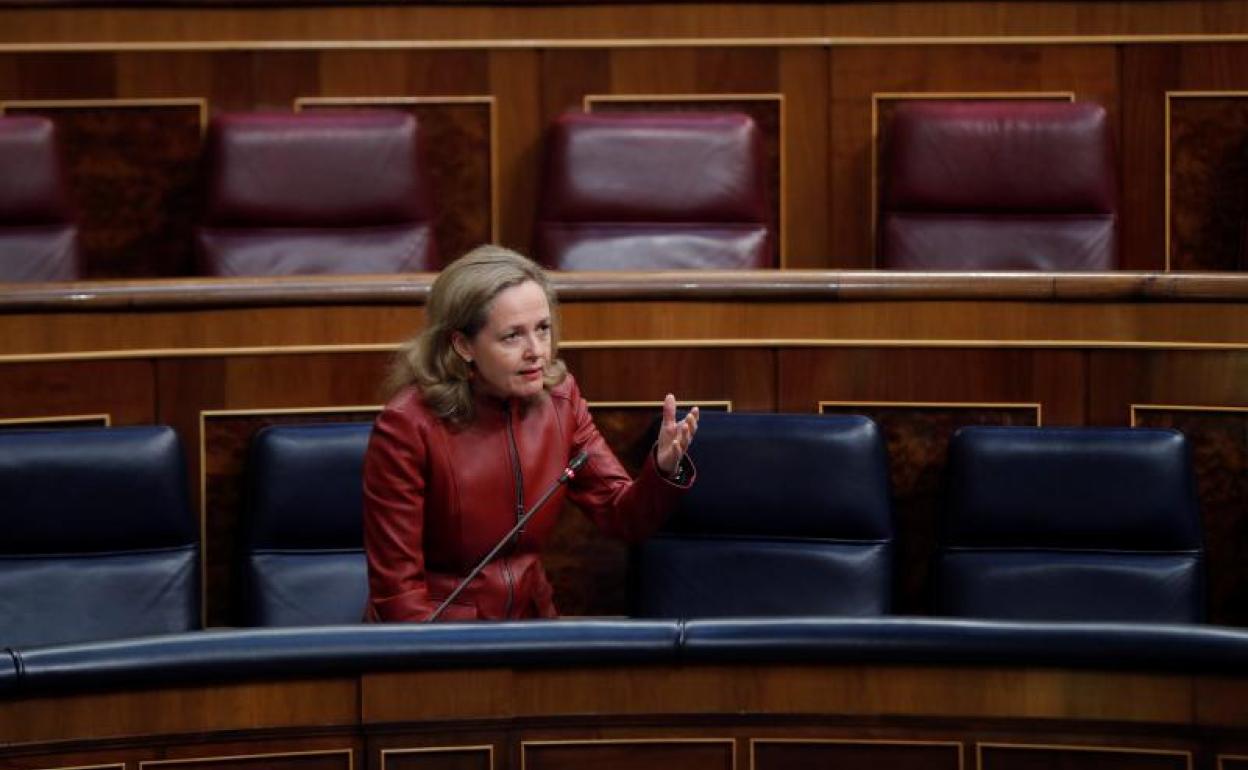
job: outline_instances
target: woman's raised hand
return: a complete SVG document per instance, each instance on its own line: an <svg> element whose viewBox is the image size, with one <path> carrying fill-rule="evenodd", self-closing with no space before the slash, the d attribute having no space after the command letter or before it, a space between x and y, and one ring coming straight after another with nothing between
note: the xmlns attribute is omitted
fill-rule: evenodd
<svg viewBox="0 0 1248 770"><path fill-rule="evenodd" d="M698 407L693 407L685 417L678 422L675 418L676 414L676 400L673 394L668 393L664 400L662 410L662 421L657 444L656 457L657 466L664 475L673 476L677 471L684 455L690 445L697 430L699 415Z"/></svg>

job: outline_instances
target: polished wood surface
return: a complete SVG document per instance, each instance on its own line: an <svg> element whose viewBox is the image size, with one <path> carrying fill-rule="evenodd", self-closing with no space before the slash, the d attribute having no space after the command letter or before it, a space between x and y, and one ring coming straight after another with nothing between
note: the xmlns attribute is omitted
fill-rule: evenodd
<svg viewBox="0 0 1248 770"><path fill-rule="evenodd" d="M1211 767L1215 755L1248 756L1243 677L1010 667L751 663L740 665L635 665L511 668L501 661L499 667L444 670L381 671L337 679L291 678L224 684L123 686L88 694L9 695L0 700L0 763L16 770L122 765L147 770L168 767L411 770L462 768L598 767L638 770L671 764L741 770L821 766L838 761L905 770L918 767L970 768L982 758L996 768L1067 767Z"/></svg>

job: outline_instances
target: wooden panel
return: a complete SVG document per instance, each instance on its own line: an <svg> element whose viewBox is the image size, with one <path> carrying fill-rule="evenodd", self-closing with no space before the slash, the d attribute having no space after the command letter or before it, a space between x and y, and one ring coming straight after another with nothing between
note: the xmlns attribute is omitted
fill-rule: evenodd
<svg viewBox="0 0 1248 770"><path fill-rule="evenodd" d="M1238 756L1233 756L1219 755L1218 760L1219 770L1248 770L1248 757Z"/></svg>
<svg viewBox="0 0 1248 770"><path fill-rule="evenodd" d="M860 402L855 404L837 403L820 403L820 413L859 414L868 416L878 424L885 439L889 462L894 526L897 534L896 573L893 612L897 614L927 614L930 610L930 569L938 544L939 517L949 440L958 428L970 425L1039 425L1041 414L1039 404L895 404Z"/></svg>
<svg viewBox="0 0 1248 770"><path fill-rule="evenodd" d="M0 366L0 418L43 418L60 415L107 415L111 425L150 424L156 420L156 405L154 367L151 362L139 360L100 360L96 361L66 362L13 363Z"/></svg>
<svg viewBox="0 0 1248 770"><path fill-rule="evenodd" d="M110 422L110 416L106 414L97 415L52 415L22 418L0 418L0 430L16 430L95 427L107 427Z"/></svg>
<svg viewBox="0 0 1248 770"><path fill-rule="evenodd" d="M829 148L829 51L821 49L782 49L779 54L780 89L785 98L784 156L781 227L785 234L784 267L798 269L820 268L833 263L829 256L837 252L829 236L829 212L832 207L833 192L830 185Z"/></svg>
<svg viewBox="0 0 1248 770"><path fill-rule="evenodd" d="M530 742L522 744L522 764L525 770L579 770L586 767L594 767L603 770L649 770L656 767L680 767L689 770L733 770L733 741L692 741L672 739L668 740L616 740L606 741Z"/></svg>
<svg viewBox="0 0 1248 770"><path fill-rule="evenodd" d="M734 411L774 411L776 407L774 374L775 366L774 352L767 348L700 349L692 346L687 348L634 348L625 350L561 349L560 354L576 377L582 394L591 402L628 401L657 402L671 391L681 403L697 404L701 401L730 402Z"/></svg>
<svg viewBox="0 0 1248 770"><path fill-rule="evenodd" d="M836 245L837 267L871 267L875 251L871 229L871 102L873 93L912 94L955 92L988 93L1073 91L1079 101L1095 101L1108 109L1112 129L1117 133L1118 76L1117 53L1110 47L1084 46L1053 47L1020 45L967 47L952 45L936 47L864 47L834 49L831 58L832 127L831 151L833 201L831 242Z"/></svg>
<svg viewBox="0 0 1248 770"><path fill-rule="evenodd" d="M139 762L139 770L347 770L353 770L353 752L349 749L338 751L279 752L249 755L196 756L184 759L174 759Z"/></svg>
<svg viewBox="0 0 1248 770"><path fill-rule="evenodd" d="M1037 770L1060 767L1064 770L1104 770L1108 768L1118 768L1134 770L1191 770L1192 759L1190 753L1158 750L1099 747L980 745L980 770Z"/></svg>
<svg viewBox="0 0 1248 770"><path fill-rule="evenodd" d="M539 191L540 154L537 143L543 129L541 118L540 57L534 50L492 51L489 58L490 90L497 100L496 125L498 140L497 166L500 181L497 195L504 203L499 213L497 228L498 243L532 254L532 231Z"/></svg>
<svg viewBox="0 0 1248 770"><path fill-rule="evenodd" d="M142 102L85 103L40 101L0 103L3 114L39 114L54 120L65 160L71 196L79 216L84 275L91 278L187 275L193 271L190 231L195 211L196 176L205 106L194 99L168 103Z"/></svg>
<svg viewBox="0 0 1248 770"><path fill-rule="evenodd" d="M1121 50L1122 85L1121 94L1122 124L1119 147L1119 162L1123 217L1120 228L1120 267L1132 270L1165 270L1168 226L1166 214L1166 139L1165 92L1176 87L1181 50L1179 46L1153 45L1149 46L1124 46Z"/></svg>
<svg viewBox="0 0 1248 770"><path fill-rule="evenodd" d="M427 747L407 749L391 749L383 750L380 755L381 763L379 770L493 770L493 746L451 746L447 747Z"/></svg>
<svg viewBox="0 0 1248 770"><path fill-rule="evenodd" d="M1168 96L1169 222L1170 230L1168 266L1174 270L1248 270L1248 195L1243 194L1248 188L1248 91L1240 92L1174 92ZM1248 66L1246 51L1240 66Z"/></svg>
<svg viewBox="0 0 1248 770"><path fill-rule="evenodd" d="M932 744L883 741L827 741L794 739L781 741L771 740L757 740L752 742L752 770L805 770L813 767L880 768L887 770L962 770L962 748L960 743Z"/></svg>
<svg viewBox="0 0 1248 770"><path fill-rule="evenodd" d="M1248 407L1221 409L1214 407L1195 409L1161 406L1139 405L1132 409L1132 424L1147 427L1169 428L1182 431L1188 439L1197 484L1207 557L1207 589L1209 618L1214 623L1239 626L1248 625L1248 576L1242 566L1248 563L1248 518L1243 513L1248 510Z"/></svg>

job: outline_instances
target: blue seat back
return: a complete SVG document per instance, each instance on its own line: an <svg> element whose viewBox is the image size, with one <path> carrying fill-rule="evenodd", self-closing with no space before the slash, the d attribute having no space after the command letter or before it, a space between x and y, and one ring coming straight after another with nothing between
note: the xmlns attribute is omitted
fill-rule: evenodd
<svg viewBox="0 0 1248 770"><path fill-rule="evenodd" d="M249 512L243 558L246 624L258 626L316 625L360 622L368 593L362 530L362 465L371 423L272 426L261 430L253 438L249 458Z"/></svg>
<svg viewBox="0 0 1248 770"><path fill-rule="evenodd" d="M198 528L188 504L184 460L178 437L171 428L148 426L0 432L0 508L4 531L0 539L0 647L89 641L192 630L200 625L199 557Z"/></svg>
<svg viewBox="0 0 1248 770"><path fill-rule="evenodd" d="M951 441L947 497L941 552L937 560L935 606L939 614L981 618L1080 621L1196 622L1204 618L1203 550L1199 514L1188 450L1183 434L1164 430L1117 428L1021 428L979 427L961 429Z"/></svg>
<svg viewBox="0 0 1248 770"><path fill-rule="evenodd" d="M691 452L699 477L662 533L641 546L638 563L638 611L642 616L691 618L725 616L811 615L875 615L887 613L891 605L893 537L886 456L878 426L863 416L704 413Z"/></svg>

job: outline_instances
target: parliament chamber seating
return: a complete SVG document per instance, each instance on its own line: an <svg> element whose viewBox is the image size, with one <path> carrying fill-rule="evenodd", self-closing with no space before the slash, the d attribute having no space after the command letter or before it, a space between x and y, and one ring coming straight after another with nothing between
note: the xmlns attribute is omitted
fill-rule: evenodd
<svg viewBox="0 0 1248 770"><path fill-rule="evenodd" d="M80 262L77 225L66 184L54 123L43 117L0 117L0 282L68 281L80 278Z"/></svg>
<svg viewBox="0 0 1248 770"><path fill-rule="evenodd" d="M700 481L686 494L662 533L638 547L638 614L648 617L687 618L735 616L876 616L890 612L894 543L886 451L877 425L866 417L783 414L703 413L691 452Z"/></svg>
<svg viewBox="0 0 1248 770"><path fill-rule="evenodd" d="M271 426L258 432L252 440L248 462L249 498L243 561L246 616L246 626L287 626L349 623L361 621L367 596L367 575L362 532L362 466L372 423Z"/></svg>
<svg viewBox="0 0 1248 770"><path fill-rule="evenodd" d="M647 270L695 268L742 269L776 267L776 240L767 199L762 140L759 128L751 118L741 113L566 113L556 120L548 134L535 240L536 257L547 266L561 270Z"/></svg>
<svg viewBox="0 0 1248 770"><path fill-rule="evenodd" d="M937 614L973 618L1103 622L1194 623L1204 619L1204 550L1189 451L1184 436L1176 431L1133 428L1029 428L976 427L961 429L951 441L941 551L936 562L935 605Z"/></svg>
<svg viewBox="0 0 1248 770"><path fill-rule="evenodd" d="M207 134L205 209L195 237L201 272L214 276L413 272L438 269L432 222L432 206L418 123L412 116L398 112L329 111L293 114L247 113L218 115Z"/></svg>
<svg viewBox="0 0 1248 770"><path fill-rule="evenodd" d="M882 163L878 263L881 268L904 270L1004 270L1089 271L1114 269L1117 265L1118 195L1108 118L1103 107L1088 103L1002 100L994 101L922 101L898 105L889 126Z"/></svg>
<svg viewBox="0 0 1248 770"><path fill-rule="evenodd" d="M177 435L170 427L73 428L40 431L18 430L0 432L0 496L4 534L0 539L0 646L55 644L188 631L200 626L199 530L188 505L184 459Z"/></svg>

